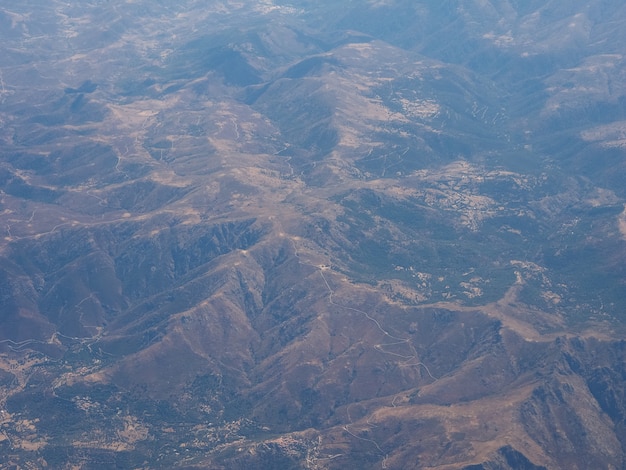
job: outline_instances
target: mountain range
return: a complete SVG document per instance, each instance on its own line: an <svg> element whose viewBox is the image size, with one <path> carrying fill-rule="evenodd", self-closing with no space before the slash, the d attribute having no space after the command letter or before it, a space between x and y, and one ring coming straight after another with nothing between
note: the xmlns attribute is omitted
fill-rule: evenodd
<svg viewBox="0 0 626 470"><path fill-rule="evenodd" d="M26 0L0 9L0 466L8 468L407 469L626 469L626 50L626 5L616 0L527 1L304 0L58 1Z"/></svg>

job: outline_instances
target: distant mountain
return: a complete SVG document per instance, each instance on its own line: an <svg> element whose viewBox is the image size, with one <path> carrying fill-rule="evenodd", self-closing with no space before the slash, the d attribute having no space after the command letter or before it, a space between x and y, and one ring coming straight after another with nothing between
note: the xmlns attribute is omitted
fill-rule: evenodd
<svg viewBox="0 0 626 470"><path fill-rule="evenodd" d="M25 0L0 11L0 468L35 468L514 469L626 468L626 293L626 7L619 1L316 1L109 1L73 2Z"/></svg>

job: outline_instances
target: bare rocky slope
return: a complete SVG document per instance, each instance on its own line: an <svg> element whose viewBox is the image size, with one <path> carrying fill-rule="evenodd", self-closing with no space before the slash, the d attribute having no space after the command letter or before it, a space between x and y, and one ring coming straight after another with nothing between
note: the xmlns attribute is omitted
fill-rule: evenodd
<svg viewBox="0 0 626 470"><path fill-rule="evenodd" d="M618 0L525 2L395 1L334 2L98 1L78 3L27 1L0 10L0 467L12 468L541 469L626 468L626 359L625 355L626 169L625 7Z"/></svg>

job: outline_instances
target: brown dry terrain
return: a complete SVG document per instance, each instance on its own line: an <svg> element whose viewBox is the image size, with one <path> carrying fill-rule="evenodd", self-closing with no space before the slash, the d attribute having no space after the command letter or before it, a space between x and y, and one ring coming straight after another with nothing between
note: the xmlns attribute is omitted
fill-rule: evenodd
<svg viewBox="0 0 626 470"><path fill-rule="evenodd" d="M626 464L625 249L624 131L626 95L622 49L626 10L617 2L475 2L370 1L356 8L349 2L177 2L88 2L81 5L30 0L0 12L0 467L15 468L538 469L624 468Z"/></svg>

